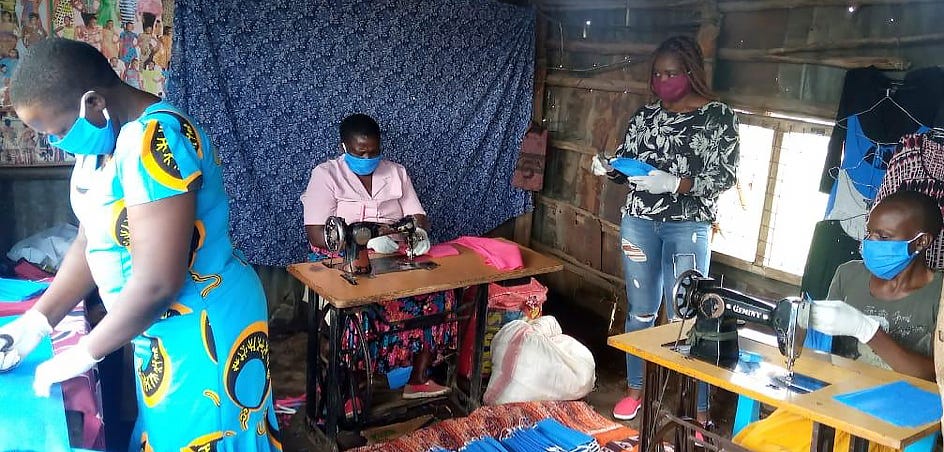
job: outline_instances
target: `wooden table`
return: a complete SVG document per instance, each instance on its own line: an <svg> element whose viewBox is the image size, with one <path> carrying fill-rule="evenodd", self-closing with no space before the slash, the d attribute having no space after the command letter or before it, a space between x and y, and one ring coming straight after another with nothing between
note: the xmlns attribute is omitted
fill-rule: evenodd
<svg viewBox="0 0 944 452"><path fill-rule="evenodd" d="M343 412L340 393L338 354L342 330L347 315L370 304L412 296L479 285L474 307L477 318L470 389L467 394L460 390L452 380L452 392L468 412L480 406L482 393L482 349L485 333L488 283L520 278L563 270L562 262L520 246L524 267L517 270L502 270L486 265L482 257L458 245L459 255L430 259L439 265L434 269L390 273L369 277L357 277L357 284L353 285L343 278L339 270L327 267L321 263L302 263L289 266L287 270L326 302L323 312L314 306L313 296L308 298L310 305L307 378L307 415L310 426L320 417L313 400L316 393L316 376L320 375L320 350L318 343L322 319L328 318L328 361L325 387L327 406L325 418L325 432L333 442L338 432L339 417Z"/></svg>
<svg viewBox="0 0 944 452"><path fill-rule="evenodd" d="M904 380L922 389L937 393L938 389L934 383L837 356L804 350L794 367L795 372L830 383L824 388L805 394L767 386L750 377L681 354L664 345L676 342L682 327L685 334L693 322L675 323L610 337L607 341L609 345L644 360L646 365L646 400L643 406L643 425L639 432L649 432L656 418L651 405L650 393L657 394L661 382L648 381L659 367L689 377L687 386L694 390L694 380L698 380L779 408L785 409L811 419L814 423L813 450L820 444L829 449L832 445L830 429L838 429L853 434L852 447L861 447L869 442L900 449L939 430L941 424L937 421L915 428L898 427L836 401L833 396L897 381ZM784 366L784 358L775 347L748 339L742 336L739 341L741 349L760 354L767 363ZM649 438L641 433L641 450L646 450ZM818 434L825 436L826 441L819 441ZM690 415L694 415L693 397Z"/></svg>

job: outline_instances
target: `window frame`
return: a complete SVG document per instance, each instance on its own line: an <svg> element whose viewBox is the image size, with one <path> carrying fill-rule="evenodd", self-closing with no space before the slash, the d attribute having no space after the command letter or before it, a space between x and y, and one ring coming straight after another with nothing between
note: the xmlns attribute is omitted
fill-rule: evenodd
<svg viewBox="0 0 944 452"><path fill-rule="evenodd" d="M749 261L714 250L711 253L711 260L720 264L761 276L797 286L801 284L802 276L769 267L764 264L770 248L769 238L772 230L773 206L777 192L780 161L784 138L787 133L807 133L830 136L834 126L831 122L810 118L812 121L806 121L801 118L796 118L755 114L738 110L740 124L769 128L774 132L768 169L767 182L764 193L764 204L762 209L757 242L753 261Z"/></svg>

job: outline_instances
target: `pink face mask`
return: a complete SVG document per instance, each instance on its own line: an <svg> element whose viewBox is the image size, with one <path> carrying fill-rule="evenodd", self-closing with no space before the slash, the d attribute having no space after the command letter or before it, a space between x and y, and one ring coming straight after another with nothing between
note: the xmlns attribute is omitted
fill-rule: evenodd
<svg viewBox="0 0 944 452"><path fill-rule="evenodd" d="M691 92L691 83L687 76L683 75L666 78L653 78L651 85L653 92L664 102L675 102L682 99Z"/></svg>

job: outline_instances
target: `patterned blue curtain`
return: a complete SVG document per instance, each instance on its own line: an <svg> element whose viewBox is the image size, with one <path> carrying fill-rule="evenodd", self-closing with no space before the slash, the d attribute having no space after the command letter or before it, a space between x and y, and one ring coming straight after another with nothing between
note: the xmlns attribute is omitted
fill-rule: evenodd
<svg viewBox="0 0 944 452"><path fill-rule="evenodd" d="M299 198L315 165L338 155L338 123L350 113L363 112L375 117L383 128L382 145L385 157L406 166L432 222L434 241L481 234L532 207L529 194L510 185L519 147L530 120L533 78L534 10L487 0L374 0L303 2L295 0L240 1L176 0L173 55L167 98L196 118L209 131L225 165L225 181L231 200L231 227L236 243L255 264L283 265L302 260L307 255Z"/></svg>

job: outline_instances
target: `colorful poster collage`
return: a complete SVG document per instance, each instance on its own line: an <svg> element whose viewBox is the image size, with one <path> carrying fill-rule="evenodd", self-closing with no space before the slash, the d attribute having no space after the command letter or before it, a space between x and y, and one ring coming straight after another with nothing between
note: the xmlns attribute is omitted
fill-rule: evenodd
<svg viewBox="0 0 944 452"><path fill-rule="evenodd" d="M21 54L37 41L53 36L86 42L102 52L120 78L130 85L162 97L170 61L172 33L173 0L0 0L0 119L0 166L21 166L68 165L75 161L72 156L50 146L45 136L33 132L17 119L11 107L8 91L9 81Z"/></svg>

